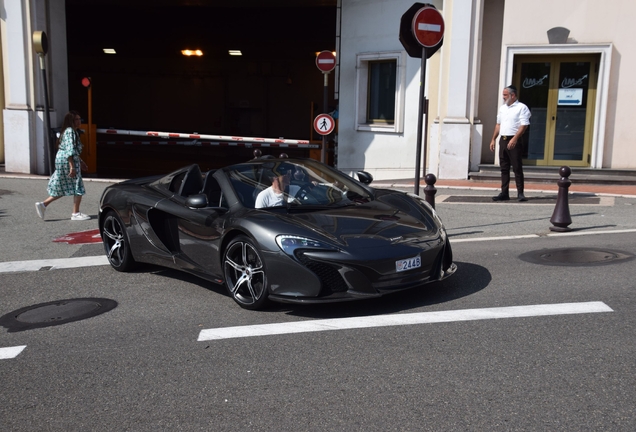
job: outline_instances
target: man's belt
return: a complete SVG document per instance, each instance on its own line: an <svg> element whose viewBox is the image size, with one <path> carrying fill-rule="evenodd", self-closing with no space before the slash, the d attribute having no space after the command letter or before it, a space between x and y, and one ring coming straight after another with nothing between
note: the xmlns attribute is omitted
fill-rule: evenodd
<svg viewBox="0 0 636 432"><path fill-rule="evenodd" d="M501 140L506 141L513 138L514 136L515 135L511 135L507 136L503 135L501 136Z"/></svg>

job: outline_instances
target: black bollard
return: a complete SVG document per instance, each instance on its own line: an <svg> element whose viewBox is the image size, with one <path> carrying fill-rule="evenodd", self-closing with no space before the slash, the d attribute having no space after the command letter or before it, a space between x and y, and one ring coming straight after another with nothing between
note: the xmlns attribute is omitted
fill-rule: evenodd
<svg viewBox="0 0 636 432"><path fill-rule="evenodd" d="M260 149L256 149L253 151L254 159L257 159L261 157L262 155L262 151Z"/></svg>
<svg viewBox="0 0 636 432"><path fill-rule="evenodd" d="M425 198L426 202L430 204L433 209L435 209L435 195L437 190L434 186L437 179L434 174L429 173L425 176L425 180L426 186L424 189Z"/></svg>
<svg viewBox="0 0 636 432"><path fill-rule="evenodd" d="M568 194L568 190L571 184L569 177L571 174L571 169L567 166L562 166L559 171L561 178L557 183L559 187L558 191L557 202L552 216L550 221L554 226L550 227L550 231L563 232L567 232L572 230L568 227L572 222L569 209Z"/></svg>
<svg viewBox="0 0 636 432"><path fill-rule="evenodd" d="M285 152L281 153L280 152L279 158L288 158L288 157L287 153L283 153Z"/></svg>

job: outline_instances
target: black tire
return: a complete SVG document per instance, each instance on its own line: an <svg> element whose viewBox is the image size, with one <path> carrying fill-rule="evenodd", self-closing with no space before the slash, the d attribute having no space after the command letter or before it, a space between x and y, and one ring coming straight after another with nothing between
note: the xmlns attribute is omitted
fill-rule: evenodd
<svg viewBox="0 0 636 432"><path fill-rule="evenodd" d="M268 303L268 287L266 274L264 264L260 254L257 249L252 240L245 236L238 236L229 243L223 254L223 263L226 287L229 293L235 301L243 308L251 310L256 310L261 309Z"/></svg>
<svg viewBox="0 0 636 432"><path fill-rule="evenodd" d="M136 263L132 255L128 238L124 225L120 217L115 212L111 211L106 214L102 228L102 238L106 255L111 266L118 271L125 272L134 268Z"/></svg>

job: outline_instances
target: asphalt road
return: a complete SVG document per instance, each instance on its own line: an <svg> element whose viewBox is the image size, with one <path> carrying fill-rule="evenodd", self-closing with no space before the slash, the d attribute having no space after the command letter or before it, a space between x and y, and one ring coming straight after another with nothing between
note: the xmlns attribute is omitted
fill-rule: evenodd
<svg viewBox="0 0 636 432"><path fill-rule="evenodd" d="M0 316L26 306L64 299L106 298L118 302L115 309L91 318L61 325L16 332L0 328L0 347L27 346L14 358L0 359L0 431L151 431L162 430L191 431L282 430L286 431L557 430L607 430L630 431L636 429L636 345L633 338L636 325L636 259L636 220L633 216L636 199L615 197L596 204L571 205L573 235L548 235L553 206L536 203L448 203L444 197L491 196L484 191L439 190L437 208L451 235L458 272L446 281L376 300L316 306L275 305L263 312L243 311L225 294L224 289L179 272L146 266L130 274L117 273L108 266L0 273ZM54 202L44 222L37 217L32 203L43 198L44 181L0 179L0 262L93 255L101 255L101 245L70 245L50 241L69 232L95 229L95 221L69 221L71 200ZM479 319L198 341L201 330L277 323L320 322L326 319L388 316L404 318L423 313L469 311L536 305L584 304L601 301L609 312ZM628 259L573 265L545 265L519 258L534 251L540 257L564 248L568 250L622 252ZM106 184L87 182L88 193L81 210L95 216L99 194Z"/></svg>

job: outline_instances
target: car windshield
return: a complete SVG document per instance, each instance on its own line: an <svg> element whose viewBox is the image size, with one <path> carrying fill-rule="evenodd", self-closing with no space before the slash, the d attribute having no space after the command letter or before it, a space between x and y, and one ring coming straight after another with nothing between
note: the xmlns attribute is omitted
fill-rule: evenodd
<svg viewBox="0 0 636 432"><path fill-rule="evenodd" d="M367 202L372 199L368 191L353 179L323 164L310 160L273 159L255 161L224 168L237 195L244 206L249 208L298 207L308 208L318 206L337 206L358 204Z"/></svg>

